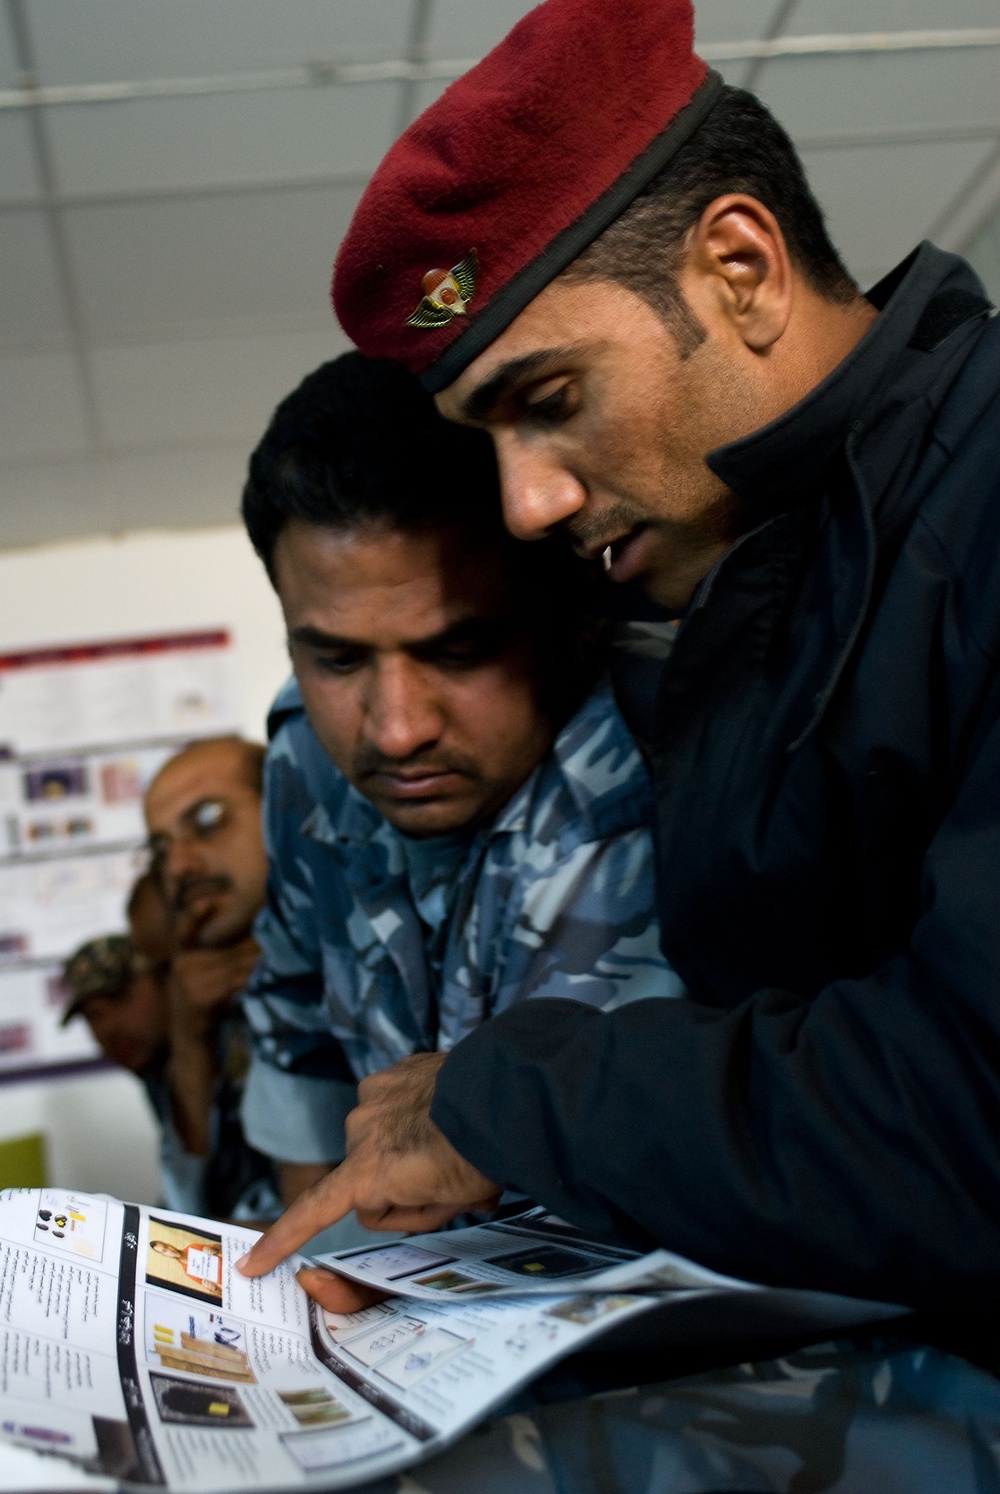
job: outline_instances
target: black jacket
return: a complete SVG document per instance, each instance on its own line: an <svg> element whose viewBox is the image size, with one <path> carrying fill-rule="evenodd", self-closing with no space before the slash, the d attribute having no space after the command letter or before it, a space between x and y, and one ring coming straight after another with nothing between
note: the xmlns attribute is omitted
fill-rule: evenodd
<svg viewBox="0 0 1000 1494"><path fill-rule="evenodd" d="M864 340L819 388L771 426L710 456L709 464L745 502L749 528L699 589L662 676L653 724L637 722L656 786L663 947L690 989L691 1000L640 1003L606 1014L568 1002L535 1001L513 1008L459 1044L441 1071L432 1116L460 1151L489 1177L524 1191L585 1228L646 1244L656 1241L719 1269L762 1281L814 1286L944 1311L1000 1306L1000 392L1000 319L989 321L982 286L963 262L926 244L871 295L882 313Z"/></svg>

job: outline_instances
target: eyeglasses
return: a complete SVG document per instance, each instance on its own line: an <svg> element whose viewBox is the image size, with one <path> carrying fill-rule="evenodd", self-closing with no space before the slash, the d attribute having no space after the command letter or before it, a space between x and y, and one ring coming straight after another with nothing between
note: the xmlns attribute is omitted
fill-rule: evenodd
<svg viewBox="0 0 1000 1494"><path fill-rule="evenodd" d="M158 831L150 836L147 845L151 870L158 874L162 871L174 841L184 844L210 839L228 821L229 813L226 803L216 798L205 798L192 804L181 813L174 832Z"/></svg>

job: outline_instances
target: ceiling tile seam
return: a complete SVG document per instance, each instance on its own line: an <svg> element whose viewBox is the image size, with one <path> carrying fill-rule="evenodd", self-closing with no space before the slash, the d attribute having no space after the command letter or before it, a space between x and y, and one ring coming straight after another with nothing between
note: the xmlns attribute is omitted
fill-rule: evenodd
<svg viewBox="0 0 1000 1494"><path fill-rule="evenodd" d="M1000 171L998 171L997 190L989 204L977 214L972 223L961 235L958 252L964 254L971 249L975 240L992 224L992 231L998 236L998 245L1000 245L1000 227L996 221L1000 215ZM1000 159L993 164L1000 167Z"/></svg>
<svg viewBox="0 0 1000 1494"><path fill-rule="evenodd" d="M774 41L784 32L798 5L798 0L779 0L762 40L768 42ZM749 61L740 86L748 91L753 91L757 88L760 77L769 60L760 56Z"/></svg>
<svg viewBox="0 0 1000 1494"><path fill-rule="evenodd" d="M371 177L371 171L254 178L241 177L117 189L58 191L48 199L34 194L0 198L0 214L38 211L50 204L66 210L136 206L176 200L195 200L217 196L243 196L286 192L364 189ZM815 152L992 140L1000 136L1000 122L976 124L932 126L813 136L792 136L797 150Z"/></svg>
<svg viewBox="0 0 1000 1494"><path fill-rule="evenodd" d="M0 89L0 110L109 104L146 99L347 85L358 86L405 81L417 83L452 80L476 64L480 58L434 60L418 64L403 59L367 64L343 64L315 61L298 66L241 74L228 74L73 85L44 85ZM851 56L862 54L883 55L936 50L1000 48L1000 27L892 32L822 33L811 35L780 35L770 39L707 43L698 48L700 55L708 62L775 61L786 58Z"/></svg>
<svg viewBox="0 0 1000 1494"><path fill-rule="evenodd" d="M85 320L63 212L55 200L58 187L51 144L43 111L35 107L28 115L35 169L38 176L43 201L42 206L68 328L84 422L94 454L99 457L107 447L98 400L96 383L90 357ZM6 0L6 11L15 57L29 90L38 80L33 43L24 0Z"/></svg>
<svg viewBox="0 0 1000 1494"><path fill-rule="evenodd" d="M90 347L92 356L98 360L103 352L136 347L172 346L208 342L225 342L239 339L325 336L332 332L340 341L347 342L332 316L324 285L321 280L316 310L212 320L201 318L182 321L144 323L129 329L94 331ZM71 354L72 346L68 337L49 337L31 342L0 342L0 368L5 361L34 356Z"/></svg>
<svg viewBox="0 0 1000 1494"><path fill-rule="evenodd" d="M978 190L1000 163L1000 141L978 163L945 207L936 217L925 235L929 239L936 239L972 200ZM994 208L988 208L981 221L985 220Z"/></svg>
<svg viewBox="0 0 1000 1494"><path fill-rule="evenodd" d="M363 188L371 178L371 170L346 173L325 173L253 179L244 177L197 182L166 183L151 186L73 191L60 190L50 199L23 196L0 199L0 212L36 210L49 201L64 209L140 205L178 199L195 199L214 196L232 196L286 192L300 189L314 191Z"/></svg>
<svg viewBox="0 0 1000 1494"><path fill-rule="evenodd" d="M434 0L411 0L410 30L406 60L416 68L423 67L429 59L429 45L434 13ZM418 111L419 83L412 77L402 81L393 138L398 138L413 121Z"/></svg>
<svg viewBox="0 0 1000 1494"><path fill-rule="evenodd" d="M8 474L80 466L101 470L137 459L176 456L183 453L202 454L230 454L246 461L260 432L256 427L249 434L212 437L196 435L129 444L111 443L99 457L82 447L9 459L0 458L0 474Z"/></svg>
<svg viewBox="0 0 1000 1494"><path fill-rule="evenodd" d="M859 149L908 147L993 140L1000 137L1000 121L993 123L974 125L950 125L919 127L904 127L899 129L818 136L792 136L797 150L817 152Z"/></svg>
<svg viewBox="0 0 1000 1494"><path fill-rule="evenodd" d="M46 107L105 106L128 102L254 92L375 86L408 81L419 83L452 80L476 65L480 58L441 59L415 64L404 58L391 61L353 65L314 61L295 66L244 73L181 76L169 78L118 80L97 83L41 85L36 89L22 87L0 88L0 111L42 105Z"/></svg>
<svg viewBox="0 0 1000 1494"><path fill-rule="evenodd" d="M705 60L721 62L760 59L771 61L796 58L902 54L946 50L975 50L1000 47L1000 27L966 29L868 32L834 32L811 34L787 34L754 42L737 41L712 43L698 49Z"/></svg>

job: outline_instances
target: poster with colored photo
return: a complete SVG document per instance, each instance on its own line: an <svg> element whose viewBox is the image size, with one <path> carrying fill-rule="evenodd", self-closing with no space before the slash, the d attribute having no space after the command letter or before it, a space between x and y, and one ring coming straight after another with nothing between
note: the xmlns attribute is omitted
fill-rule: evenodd
<svg viewBox="0 0 1000 1494"><path fill-rule="evenodd" d="M66 999L58 980L63 961L81 944L99 935L124 931L127 895L145 864L142 801L146 786L167 758L189 740L240 729L236 654L227 631L215 631L89 642L0 655L0 1081L93 1066L101 1055L83 1018L59 1026Z"/></svg>

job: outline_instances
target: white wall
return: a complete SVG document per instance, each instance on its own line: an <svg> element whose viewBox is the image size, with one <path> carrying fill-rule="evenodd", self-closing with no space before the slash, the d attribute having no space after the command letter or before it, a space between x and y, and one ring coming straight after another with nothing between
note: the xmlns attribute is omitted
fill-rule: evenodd
<svg viewBox="0 0 1000 1494"><path fill-rule="evenodd" d="M0 553L0 652L31 646L222 626L231 630L240 658L245 734L263 740L267 705L289 671L279 608L262 569L241 529L229 527L182 532L153 532ZM139 1084L129 1074L100 1074L0 1087L0 1139L41 1130L48 1135L50 1178L58 1185L112 1193L141 1202L157 1201L156 1129Z"/></svg>
<svg viewBox="0 0 1000 1494"><path fill-rule="evenodd" d="M130 1201L156 1204L160 1197L157 1157L158 1128L139 1081L125 1071L103 1071L63 1079L5 1084L0 1091L0 1139L42 1132L46 1137L47 1163L50 1183L86 1192L107 1192Z"/></svg>
<svg viewBox="0 0 1000 1494"><path fill-rule="evenodd" d="M0 553L0 651L36 645L109 638L223 625L231 630L239 652L243 684L245 731L262 740L267 704L289 671L279 608L268 581L241 528L233 527L177 532L150 532Z"/></svg>

